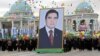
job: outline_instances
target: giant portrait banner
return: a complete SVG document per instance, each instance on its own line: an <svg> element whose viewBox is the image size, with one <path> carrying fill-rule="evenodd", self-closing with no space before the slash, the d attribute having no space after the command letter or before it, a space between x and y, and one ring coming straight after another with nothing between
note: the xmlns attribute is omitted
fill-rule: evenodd
<svg viewBox="0 0 100 56"><path fill-rule="evenodd" d="M63 26L63 14L64 16L63 12L63 8L51 8L47 9L41 9L40 11L40 15L39 28L39 33L38 44L37 48L40 49L62 49L63 47L63 40L62 36Z"/></svg>

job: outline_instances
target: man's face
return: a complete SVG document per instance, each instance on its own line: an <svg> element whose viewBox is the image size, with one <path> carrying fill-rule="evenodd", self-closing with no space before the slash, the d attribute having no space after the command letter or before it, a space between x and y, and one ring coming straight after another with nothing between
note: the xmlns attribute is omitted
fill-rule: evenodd
<svg viewBox="0 0 100 56"><path fill-rule="evenodd" d="M52 13L48 14L46 21L46 24L48 28L53 29L55 26L57 22L58 18L56 13Z"/></svg>

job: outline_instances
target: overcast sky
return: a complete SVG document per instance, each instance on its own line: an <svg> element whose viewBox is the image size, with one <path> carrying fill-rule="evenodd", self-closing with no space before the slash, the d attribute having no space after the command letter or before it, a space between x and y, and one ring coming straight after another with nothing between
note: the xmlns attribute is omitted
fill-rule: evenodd
<svg viewBox="0 0 100 56"><path fill-rule="evenodd" d="M48 6L51 5L46 2L50 1L54 1L58 3L58 4L62 2L63 1L64 1L65 5L66 4L65 8L65 12L68 11L73 12L71 11L75 10L78 4L84 0L34 0L35 1L43 1L43 2L48 4ZM18 1L16 0L0 0L0 17L4 15L8 10L9 12L9 8L12 7L10 6L16 2L14 1ZM85 0L85 1L90 3L93 8L94 12L99 14L100 16L100 0ZM68 6L68 4L71 4L72 2L72 7ZM100 21L100 17L99 15L99 19Z"/></svg>

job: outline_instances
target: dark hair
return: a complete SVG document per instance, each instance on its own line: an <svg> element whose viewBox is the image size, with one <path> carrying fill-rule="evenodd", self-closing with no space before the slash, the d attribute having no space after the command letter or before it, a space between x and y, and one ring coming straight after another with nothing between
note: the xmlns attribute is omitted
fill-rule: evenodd
<svg viewBox="0 0 100 56"><path fill-rule="evenodd" d="M52 13L56 13L57 15L57 19L59 17L58 12L56 10L52 9L50 9L46 14L45 19L47 19L48 14Z"/></svg>

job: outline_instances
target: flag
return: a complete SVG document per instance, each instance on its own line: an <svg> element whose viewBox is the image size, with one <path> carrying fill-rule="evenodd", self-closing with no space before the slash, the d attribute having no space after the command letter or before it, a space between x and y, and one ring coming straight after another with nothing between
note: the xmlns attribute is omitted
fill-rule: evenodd
<svg viewBox="0 0 100 56"><path fill-rule="evenodd" d="M64 6L64 3L62 3L61 6Z"/></svg>
<svg viewBox="0 0 100 56"><path fill-rule="evenodd" d="M72 2L71 5L72 7Z"/></svg>

